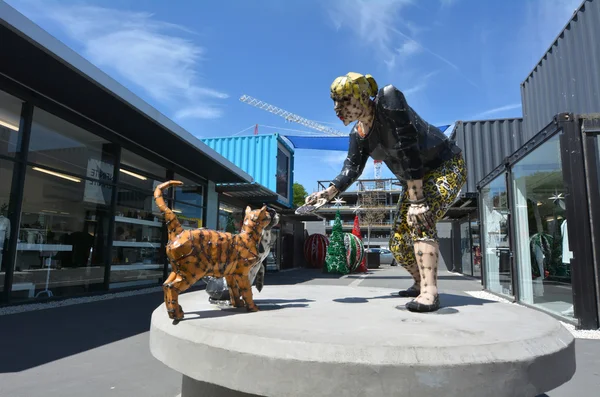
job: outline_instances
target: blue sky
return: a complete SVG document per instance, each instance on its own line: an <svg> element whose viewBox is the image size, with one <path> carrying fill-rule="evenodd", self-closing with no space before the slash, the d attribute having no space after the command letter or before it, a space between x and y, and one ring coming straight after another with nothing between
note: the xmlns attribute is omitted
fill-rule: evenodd
<svg viewBox="0 0 600 397"><path fill-rule="evenodd" d="M581 0L233 0L216 2L192 0L6 0L9 4L183 127L200 138L252 134L254 124L259 123L259 133L297 134L315 131L241 102L238 98L245 94L344 132L350 131L335 116L328 88L334 78L350 71L373 74L380 87L390 83L403 90L411 106L428 121L437 125L450 124L458 120L489 119L521 116L520 85L567 22ZM317 180L333 179L339 171L346 153L330 151L296 150L295 180L303 184L309 193L317 189ZM370 161L362 177L373 178L373 168ZM383 177L391 177L390 172L383 166Z"/></svg>

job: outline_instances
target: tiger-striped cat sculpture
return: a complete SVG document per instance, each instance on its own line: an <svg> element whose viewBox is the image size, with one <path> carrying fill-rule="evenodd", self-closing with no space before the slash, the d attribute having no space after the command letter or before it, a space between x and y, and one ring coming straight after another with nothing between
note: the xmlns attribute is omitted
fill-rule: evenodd
<svg viewBox="0 0 600 397"><path fill-rule="evenodd" d="M166 254L173 270L163 284L164 298L168 314L175 325L184 318L184 313L177 297L204 276L224 277L228 285L232 306L241 308L245 304L248 311L259 311L253 299L249 273L260 259L259 246L263 231L278 214L266 205L259 209L253 210L248 206L245 211L245 217L240 233L234 234L202 228L184 230L173 211L165 203L162 192L166 188L183 185L181 181L171 180L158 185L154 192L154 199L159 209L164 215L168 233L168 239L166 247Z"/></svg>

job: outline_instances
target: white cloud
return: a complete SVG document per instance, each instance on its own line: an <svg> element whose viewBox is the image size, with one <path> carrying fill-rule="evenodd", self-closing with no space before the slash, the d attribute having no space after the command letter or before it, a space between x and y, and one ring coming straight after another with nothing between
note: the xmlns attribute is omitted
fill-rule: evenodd
<svg viewBox="0 0 600 397"><path fill-rule="evenodd" d="M201 85L197 71L206 50L184 36L194 34L184 27L158 20L151 13L127 11L87 5L70 5L63 2L53 2L34 0L14 1L16 8L36 21L43 18L56 23L72 39L82 45L82 55L103 70L112 69L120 76L138 86L151 97L174 111L176 118L213 118L222 116L222 110L212 104L212 100L228 98L227 94Z"/></svg>
<svg viewBox="0 0 600 397"><path fill-rule="evenodd" d="M191 118L210 119L218 118L222 116L223 112L219 108L203 105L197 106L185 107L179 110L175 114L175 119L187 119Z"/></svg>
<svg viewBox="0 0 600 397"><path fill-rule="evenodd" d="M521 103L514 103L516 104L511 104L494 108L481 112L469 118L470 119L478 119L488 117L495 114L504 112L521 108Z"/></svg>
<svg viewBox="0 0 600 397"><path fill-rule="evenodd" d="M354 32L363 44L373 47L383 58L384 62L393 67L396 55L393 49L393 44L395 40L392 33L387 27L397 25L401 10L411 4L412 0L379 0L375 2L367 0L338 0L330 3L329 15L337 31L346 26Z"/></svg>
<svg viewBox="0 0 600 397"><path fill-rule="evenodd" d="M406 89L401 90L405 94L403 95L409 96L425 89L428 85L429 81L431 78L439 73L439 69L438 71L431 72L420 78L418 82L415 84Z"/></svg>
<svg viewBox="0 0 600 397"><path fill-rule="evenodd" d="M336 30L346 27L353 31L363 45L371 46L383 60L390 71L396 68L398 56L402 60L421 51L428 53L447 65L473 86L479 86L460 71L459 67L441 55L428 48L413 37L423 28L417 28L415 24L403 17L402 11L409 6L419 7L419 3L413 0L337 0L328 3L329 7L329 14ZM401 47L394 49L394 45L401 37L404 42ZM410 35L399 29L399 25L404 27L412 33Z"/></svg>
<svg viewBox="0 0 600 397"><path fill-rule="evenodd" d="M407 40L401 47L396 50L401 56L407 57L414 54L418 53L421 49L421 46L416 41L412 40Z"/></svg>

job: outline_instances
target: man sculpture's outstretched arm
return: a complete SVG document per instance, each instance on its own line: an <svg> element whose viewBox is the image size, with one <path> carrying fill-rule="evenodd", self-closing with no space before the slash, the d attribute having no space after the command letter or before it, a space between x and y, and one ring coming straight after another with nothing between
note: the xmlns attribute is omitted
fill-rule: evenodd
<svg viewBox="0 0 600 397"><path fill-rule="evenodd" d="M314 193L306 197L305 204L302 208L306 208L306 206L314 206L319 207L330 201L340 193L344 191L357 180L362 173L369 157L368 151L358 141L356 131L352 131L349 136L349 145L348 154L341 171L335 179L331 183L329 187L324 190ZM301 210L296 213L301 213L307 210Z"/></svg>
<svg viewBox="0 0 600 397"><path fill-rule="evenodd" d="M369 154L362 144L359 143L356 131L352 131L349 136L349 146L347 158L345 160L341 171L335 179L331 183L339 193L344 191L354 183L361 175L364 170L367 161L369 157Z"/></svg>

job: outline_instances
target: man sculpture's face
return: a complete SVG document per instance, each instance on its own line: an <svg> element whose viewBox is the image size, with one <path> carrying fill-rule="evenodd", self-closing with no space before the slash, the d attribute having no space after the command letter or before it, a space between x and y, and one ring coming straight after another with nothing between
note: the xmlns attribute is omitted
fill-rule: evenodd
<svg viewBox="0 0 600 397"><path fill-rule="evenodd" d="M334 98L334 109L338 118L347 126L351 123L358 120L360 116L364 113L365 109L360 100L352 96L341 98Z"/></svg>

